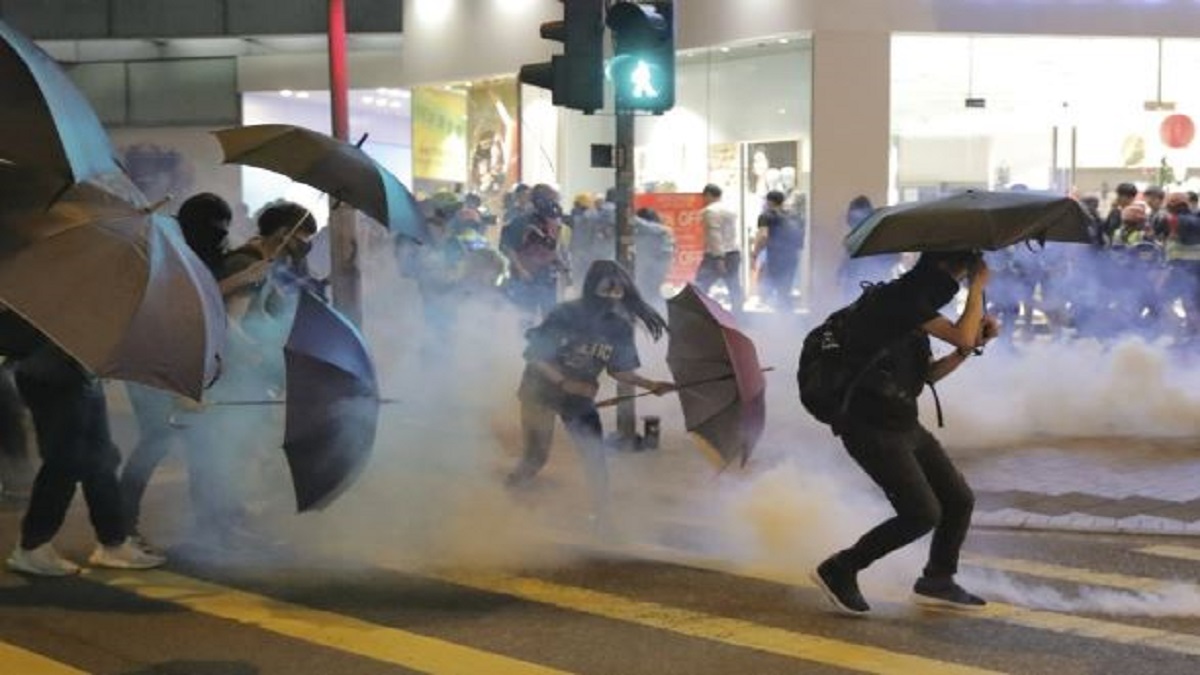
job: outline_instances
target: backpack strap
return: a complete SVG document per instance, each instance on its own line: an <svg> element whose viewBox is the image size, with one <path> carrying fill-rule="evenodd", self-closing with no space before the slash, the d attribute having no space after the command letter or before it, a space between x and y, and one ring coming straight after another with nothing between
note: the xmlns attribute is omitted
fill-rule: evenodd
<svg viewBox="0 0 1200 675"><path fill-rule="evenodd" d="M938 424L938 428L944 428L944 421L943 410L940 402L940 398L938 394L935 385L931 380L926 382L932 393L934 398Z"/></svg>

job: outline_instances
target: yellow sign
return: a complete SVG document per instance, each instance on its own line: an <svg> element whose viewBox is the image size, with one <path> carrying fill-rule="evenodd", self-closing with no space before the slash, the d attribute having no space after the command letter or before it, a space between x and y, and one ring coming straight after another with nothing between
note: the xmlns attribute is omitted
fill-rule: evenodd
<svg viewBox="0 0 1200 675"><path fill-rule="evenodd" d="M467 177L467 97L463 91L448 91L442 88L420 87L413 91L413 175L415 179L424 179L457 182L465 182Z"/></svg>

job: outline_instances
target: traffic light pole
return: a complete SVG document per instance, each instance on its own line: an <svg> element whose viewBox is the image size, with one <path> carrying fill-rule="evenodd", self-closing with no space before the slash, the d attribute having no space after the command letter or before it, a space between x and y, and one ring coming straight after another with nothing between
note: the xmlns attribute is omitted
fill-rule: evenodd
<svg viewBox="0 0 1200 675"><path fill-rule="evenodd" d="M618 109L616 113L616 134L615 149L616 226L617 230L615 255L618 263L624 267L631 277L636 279L635 264L636 258L633 213L634 177L635 117L633 111ZM637 435L636 400L628 396L635 393L633 385L618 383L617 395L624 398L617 405L617 432L622 444L634 444Z"/></svg>

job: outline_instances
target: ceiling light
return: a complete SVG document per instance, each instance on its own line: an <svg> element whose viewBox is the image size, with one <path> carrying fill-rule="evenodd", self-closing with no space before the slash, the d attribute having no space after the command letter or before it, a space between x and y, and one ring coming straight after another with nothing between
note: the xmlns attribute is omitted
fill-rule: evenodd
<svg viewBox="0 0 1200 675"><path fill-rule="evenodd" d="M291 97L295 94L292 90L288 89L284 89L279 92L281 96L286 97Z"/></svg>
<svg viewBox="0 0 1200 675"><path fill-rule="evenodd" d="M728 53L732 50L731 49L730 47L721 47L720 50L723 53Z"/></svg>
<svg viewBox="0 0 1200 675"><path fill-rule="evenodd" d="M296 97L302 99L306 99L310 96L309 92L305 91L298 91L300 92L296 92Z"/></svg>
<svg viewBox="0 0 1200 675"><path fill-rule="evenodd" d="M362 96L361 102L367 105L371 105L375 103L375 97L371 96Z"/></svg>

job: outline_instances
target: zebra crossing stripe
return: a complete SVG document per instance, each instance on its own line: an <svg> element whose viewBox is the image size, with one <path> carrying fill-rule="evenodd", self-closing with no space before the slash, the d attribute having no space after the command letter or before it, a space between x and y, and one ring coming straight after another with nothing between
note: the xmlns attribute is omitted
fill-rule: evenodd
<svg viewBox="0 0 1200 675"><path fill-rule="evenodd" d="M473 589L510 596L571 611L615 620L742 648L752 649L776 655L868 673L904 675L919 673L923 675L980 675L994 671L762 625L743 620L724 617L532 578L485 574L443 573L432 577L446 582Z"/></svg>
<svg viewBox="0 0 1200 675"><path fill-rule="evenodd" d="M201 614L238 622L309 643L435 675L567 675L564 671L341 615L285 602L164 571L154 570L134 573L94 572L88 574L88 579L150 599L168 602Z"/></svg>

